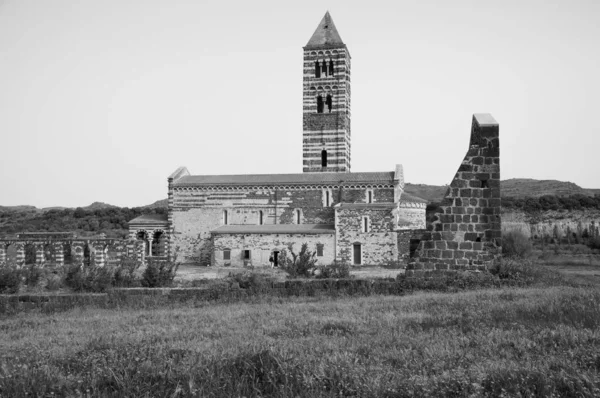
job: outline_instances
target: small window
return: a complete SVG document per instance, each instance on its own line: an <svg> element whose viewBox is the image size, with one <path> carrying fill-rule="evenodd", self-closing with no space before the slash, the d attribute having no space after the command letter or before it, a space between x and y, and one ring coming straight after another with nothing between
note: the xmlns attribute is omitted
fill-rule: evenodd
<svg viewBox="0 0 600 398"><path fill-rule="evenodd" d="M367 192L367 203L373 203L373 191L369 190Z"/></svg>
<svg viewBox="0 0 600 398"><path fill-rule="evenodd" d="M327 167L327 152L326 150L322 150L321 155L321 167Z"/></svg>
<svg viewBox="0 0 600 398"><path fill-rule="evenodd" d="M301 224L301 210L297 209L296 212L296 224Z"/></svg>
<svg viewBox="0 0 600 398"><path fill-rule="evenodd" d="M355 243L353 246L353 264L357 265L361 265L362 261L362 253L361 246L359 243Z"/></svg>
<svg viewBox="0 0 600 398"><path fill-rule="evenodd" d="M317 254L315 254L319 257L322 257L323 255L324 244L317 244Z"/></svg>
<svg viewBox="0 0 600 398"><path fill-rule="evenodd" d="M320 95L318 95L317 98L317 113L323 113L324 109L324 104L323 97Z"/></svg>
<svg viewBox="0 0 600 398"><path fill-rule="evenodd" d="M230 260L231 254L231 253L230 249L224 249L223 252L223 260Z"/></svg>
<svg viewBox="0 0 600 398"><path fill-rule="evenodd" d="M331 95L329 94L327 94L325 103L327 106L329 114L330 113L332 112L333 100Z"/></svg>
<svg viewBox="0 0 600 398"><path fill-rule="evenodd" d="M320 78L321 74L321 69L320 64L318 60L316 60L315 63L315 76L316 78Z"/></svg>
<svg viewBox="0 0 600 398"><path fill-rule="evenodd" d="M330 200L330 193L327 189L325 192L325 207L329 207L331 203Z"/></svg>
<svg viewBox="0 0 600 398"><path fill-rule="evenodd" d="M243 259L246 260L250 260L251 258L251 250L243 250Z"/></svg>
<svg viewBox="0 0 600 398"><path fill-rule="evenodd" d="M229 211L225 210L223 212L223 225L228 225L228 212Z"/></svg>
<svg viewBox="0 0 600 398"><path fill-rule="evenodd" d="M362 220L362 232L365 233L369 232L368 217L363 217Z"/></svg>
<svg viewBox="0 0 600 398"><path fill-rule="evenodd" d="M261 211L263 210L259 211L259 225L263 225L263 211Z"/></svg>
<svg viewBox="0 0 600 398"><path fill-rule="evenodd" d="M330 59L329 64L329 75L332 76L334 75L334 64L332 59Z"/></svg>

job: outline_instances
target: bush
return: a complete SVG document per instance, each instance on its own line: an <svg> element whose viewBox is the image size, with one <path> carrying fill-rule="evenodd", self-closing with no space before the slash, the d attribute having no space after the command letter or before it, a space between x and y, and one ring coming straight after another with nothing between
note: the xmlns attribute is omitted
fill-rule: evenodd
<svg viewBox="0 0 600 398"><path fill-rule="evenodd" d="M20 287L22 283L22 271L14 266L5 266L0 269L0 293L5 294L13 294L18 292Z"/></svg>
<svg viewBox="0 0 600 398"><path fill-rule="evenodd" d="M103 267L93 266L81 266L76 264L67 267L65 279L65 284L76 292L105 292L113 286L114 282L114 270L108 266Z"/></svg>
<svg viewBox="0 0 600 398"><path fill-rule="evenodd" d="M245 272L241 273L229 273L228 278L237 283L241 289L250 289L255 291L259 291L263 292L270 289L272 285L271 279L259 274L252 272Z"/></svg>
<svg viewBox="0 0 600 398"><path fill-rule="evenodd" d="M317 271L315 273L315 278L328 278L343 279L347 279L351 277L350 272L350 267L345 263L337 263L327 266L323 266L317 267Z"/></svg>
<svg viewBox="0 0 600 398"><path fill-rule="evenodd" d="M316 252L311 252L308 248L308 244L303 242L300 252L296 255L290 246L289 250L292 258L291 261L282 262L282 268L292 277L307 277L311 276L311 273L314 268L317 261L316 256Z"/></svg>
<svg viewBox="0 0 600 398"><path fill-rule="evenodd" d="M60 274L56 274L52 273L47 276L46 285L46 289L50 291L54 291L58 290L62 287L64 282L63 278Z"/></svg>
<svg viewBox="0 0 600 398"><path fill-rule="evenodd" d="M133 257L123 256L115 270L114 275L114 286L119 287L130 287L138 285L139 286L135 276L136 271L141 267L141 263L134 258Z"/></svg>
<svg viewBox="0 0 600 398"><path fill-rule="evenodd" d="M32 264L26 266L22 268L21 272L23 279L24 284L29 287L33 287L37 286L40 281L44 276L45 273L43 269L38 266Z"/></svg>
<svg viewBox="0 0 600 398"><path fill-rule="evenodd" d="M502 248L504 256L511 257L511 256L516 257L523 258L528 257L531 253L533 248L531 242L523 232L518 230L513 230L503 234L502 244Z"/></svg>
<svg viewBox="0 0 600 398"><path fill-rule="evenodd" d="M596 236L595 238L589 239L588 243L588 247L592 249L600 249L600 236Z"/></svg>
<svg viewBox="0 0 600 398"><path fill-rule="evenodd" d="M171 286L179 265L170 261L163 261L151 259L147 259L147 265L142 275L141 285L145 287L164 287Z"/></svg>

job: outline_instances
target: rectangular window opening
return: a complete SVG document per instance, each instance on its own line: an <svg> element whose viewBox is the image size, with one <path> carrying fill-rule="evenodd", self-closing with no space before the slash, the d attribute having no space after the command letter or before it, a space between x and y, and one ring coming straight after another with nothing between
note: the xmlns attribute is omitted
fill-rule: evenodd
<svg viewBox="0 0 600 398"><path fill-rule="evenodd" d="M300 210L296 210L296 222L297 224L301 224L301 212Z"/></svg>
<svg viewBox="0 0 600 398"><path fill-rule="evenodd" d="M323 256L324 244L317 244L317 255L318 257L322 257Z"/></svg>
<svg viewBox="0 0 600 398"><path fill-rule="evenodd" d="M227 210L224 210L223 213L223 224L226 225L228 224L228 214Z"/></svg>
<svg viewBox="0 0 600 398"><path fill-rule="evenodd" d="M360 244L354 244L353 247L353 264L356 265L361 265L362 261L362 257L361 246Z"/></svg>
<svg viewBox="0 0 600 398"><path fill-rule="evenodd" d="M251 258L251 251L249 250L243 250L243 259L246 260L250 260Z"/></svg>
<svg viewBox="0 0 600 398"><path fill-rule="evenodd" d="M223 252L223 260L230 260L230 255L231 253L229 249L225 249Z"/></svg>
<svg viewBox="0 0 600 398"><path fill-rule="evenodd" d="M368 191L367 194L368 198L366 199L368 199L367 203L373 203L373 193L372 191Z"/></svg>
<svg viewBox="0 0 600 398"><path fill-rule="evenodd" d="M362 229L364 233L369 232L368 225L368 217L363 217L362 228Z"/></svg>

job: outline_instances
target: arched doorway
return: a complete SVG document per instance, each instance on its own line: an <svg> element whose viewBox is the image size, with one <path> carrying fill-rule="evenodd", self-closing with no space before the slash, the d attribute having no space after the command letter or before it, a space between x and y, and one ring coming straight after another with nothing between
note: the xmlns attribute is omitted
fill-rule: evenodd
<svg viewBox="0 0 600 398"><path fill-rule="evenodd" d="M152 256L163 256L164 254L164 235L163 231L158 230L160 231L155 231L152 242Z"/></svg>

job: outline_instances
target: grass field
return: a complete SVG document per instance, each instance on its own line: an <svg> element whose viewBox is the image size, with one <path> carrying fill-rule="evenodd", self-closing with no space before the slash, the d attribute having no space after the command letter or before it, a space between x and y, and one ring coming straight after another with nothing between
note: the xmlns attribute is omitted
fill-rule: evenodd
<svg viewBox="0 0 600 398"><path fill-rule="evenodd" d="M176 306L139 310L132 309L106 310L88 308L53 314L26 313L0 318L0 396L134 396L188 396L211 397L263 396L300 397L338 396L377 397L434 396L600 396L600 289L594 285L580 286L567 284L519 289L478 290L452 294L418 293L402 297L380 296L357 298L261 298L251 303L223 304L190 303Z"/></svg>

